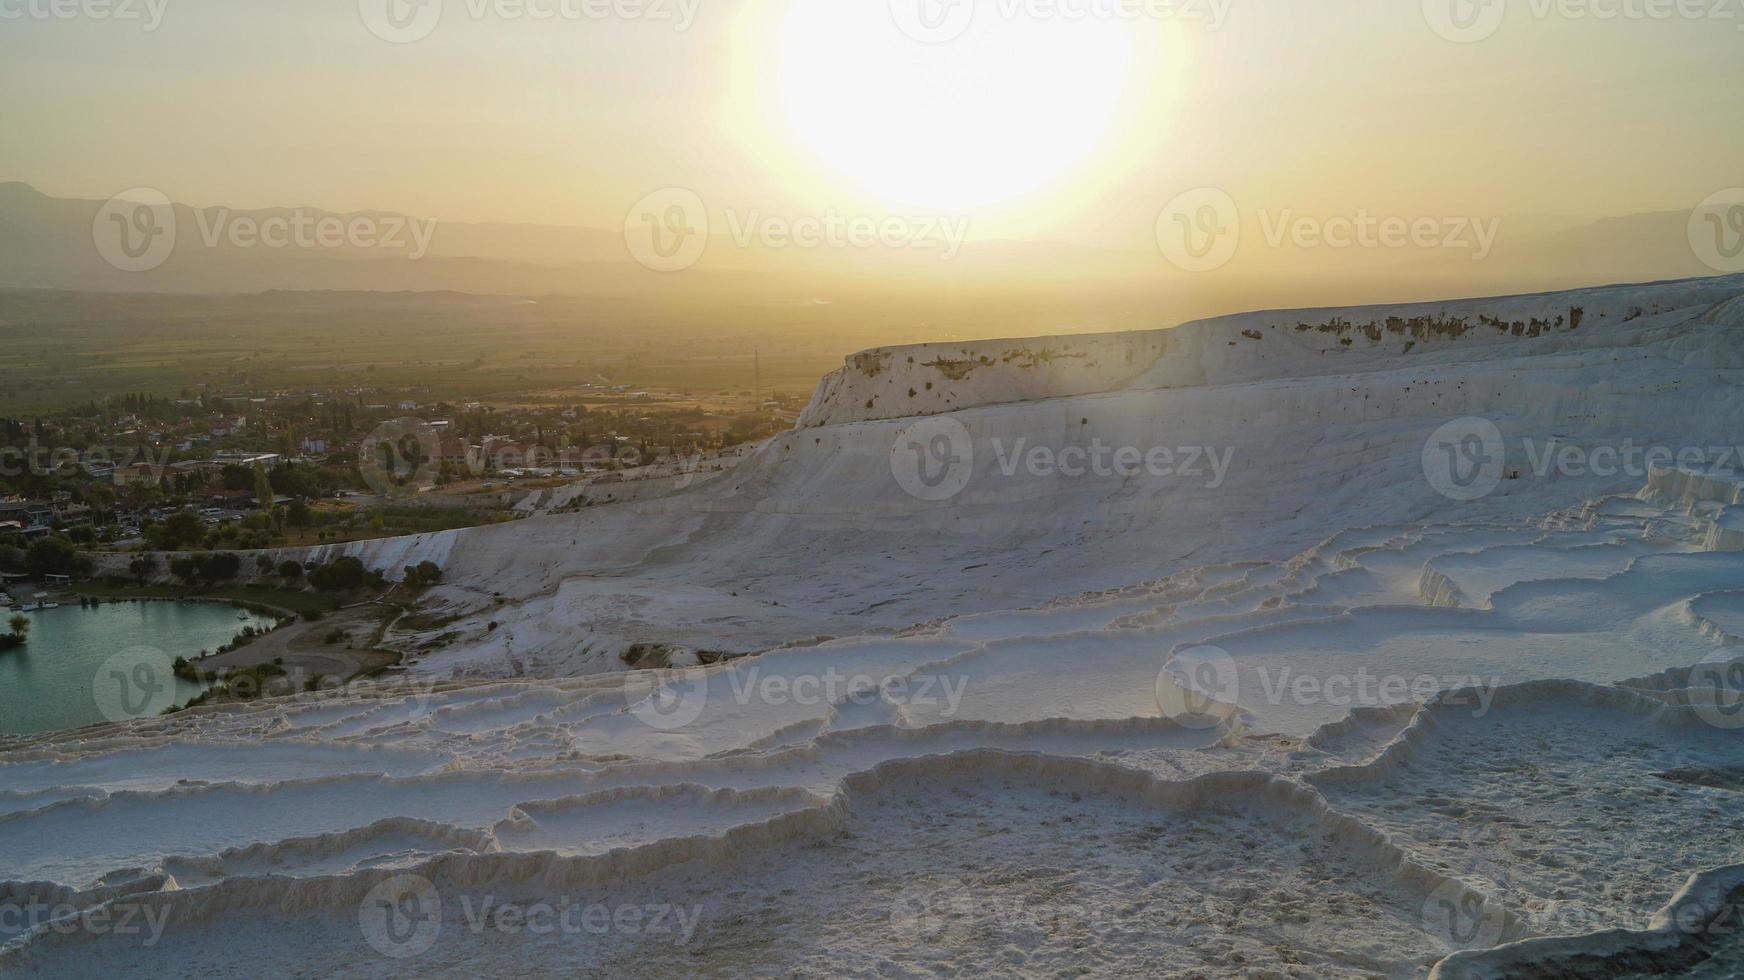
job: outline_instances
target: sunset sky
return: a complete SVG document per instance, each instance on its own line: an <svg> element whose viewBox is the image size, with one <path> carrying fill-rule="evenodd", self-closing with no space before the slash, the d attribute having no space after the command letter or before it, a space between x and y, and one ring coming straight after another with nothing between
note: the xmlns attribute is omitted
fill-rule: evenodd
<svg viewBox="0 0 1744 980"><path fill-rule="evenodd" d="M1435 33L1434 0L1222 0L1176 7L1175 16L1095 16L1076 22L1000 16L997 2L985 0L961 37L929 45L901 32L902 13L883 0L654 0L646 18L529 17L518 3L448 0L427 37L393 44L371 32L366 0L131 0L140 20L0 18L0 179L24 180L55 196L98 198L146 185L193 205L384 208L446 219L619 226L632 203L661 186L690 187L713 206L770 212L973 213L975 235L1125 246L1146 237L1158 208L1184 189L1213 185L1257 206L1324 212L1602 216L1685 208L1744 179L1744 134L1736 102L1744 86L1744 1L1726 19L1696 18L1599 17L1625 3L1607 0L1573 18L1515 1L1487 39L1461 44ZM0 0L12 14L47 0ZM531 0L531 9L550 10L565 0Z"/></svg>

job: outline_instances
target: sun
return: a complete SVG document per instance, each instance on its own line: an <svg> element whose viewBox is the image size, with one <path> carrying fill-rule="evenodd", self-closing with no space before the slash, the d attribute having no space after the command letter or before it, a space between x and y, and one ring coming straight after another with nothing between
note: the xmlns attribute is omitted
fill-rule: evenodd
<svg viewBox="0 0 1744 980"><path fill-rule="evenodd" d="M996 4L975 4L978 16L958 38L930 44L903 33L886 0L790 0L774 37L778 51L765 69L773 83L778 123L798 149L861 191L891 204L955 212L1005 202L1051 188L1097 149L1120 111L1134 56L1129 26L1115 21L1043 21L995 16Z"/></svg>

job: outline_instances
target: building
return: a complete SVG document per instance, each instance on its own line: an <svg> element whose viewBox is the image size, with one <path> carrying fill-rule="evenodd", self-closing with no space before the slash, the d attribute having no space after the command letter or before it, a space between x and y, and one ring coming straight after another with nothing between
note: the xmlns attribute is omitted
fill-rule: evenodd
<svg viewBox="0 0 1744 980"><path fill-rule="evenodd" d="M274 453L258 453L243 451L221 451L213 455L213 462L221 466L240 466L246 468L251 468L258 465L266 469L275 469L283 462L282 455Z"/></svg>

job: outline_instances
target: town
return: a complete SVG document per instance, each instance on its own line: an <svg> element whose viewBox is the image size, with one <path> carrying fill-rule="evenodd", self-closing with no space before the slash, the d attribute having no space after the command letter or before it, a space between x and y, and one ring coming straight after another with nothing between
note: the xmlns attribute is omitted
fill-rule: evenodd
<svg viewBox="0 0 1744 980"><path fill-rule="evenodd" d="M538 491L582 483L612 484L662 461L705 459L791 427L801 403L799 395L725 390L704 394L599 383L549 393L550 399L521 395L512 403L430 400L429 388L249 391L185 390L174 397L130 393L29 419L0 419L0 572L12 583L57 583L91 574L93 552L248 550L342 542L511 520L533 511L520 505ZM370 453L382 431L415 431L426 446L414 487L372 478Z"/></svg>

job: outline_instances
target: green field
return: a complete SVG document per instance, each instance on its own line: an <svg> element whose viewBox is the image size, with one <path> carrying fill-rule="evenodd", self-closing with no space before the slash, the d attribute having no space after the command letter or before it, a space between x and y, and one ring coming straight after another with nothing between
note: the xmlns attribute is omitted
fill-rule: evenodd
<svg viewBox="0 0 1744 980"><path fill-rule="evenodd" d="M354 390L414 393L419 402L512 400L527 393L602 383L694 391L698 394L751 390L808 394L823 374L838 367L853 345L755 333L705 341L670 325L606 326L578 300L558 300L547 304L441 296L334 294L325 301L303 294L266 294L248 297L166 297L0 291L0 349L7 350L6 384L0 387L0 415L16 417L71 408L108 395L135 392L173 398L208 387L215 393Z"/></svg>

